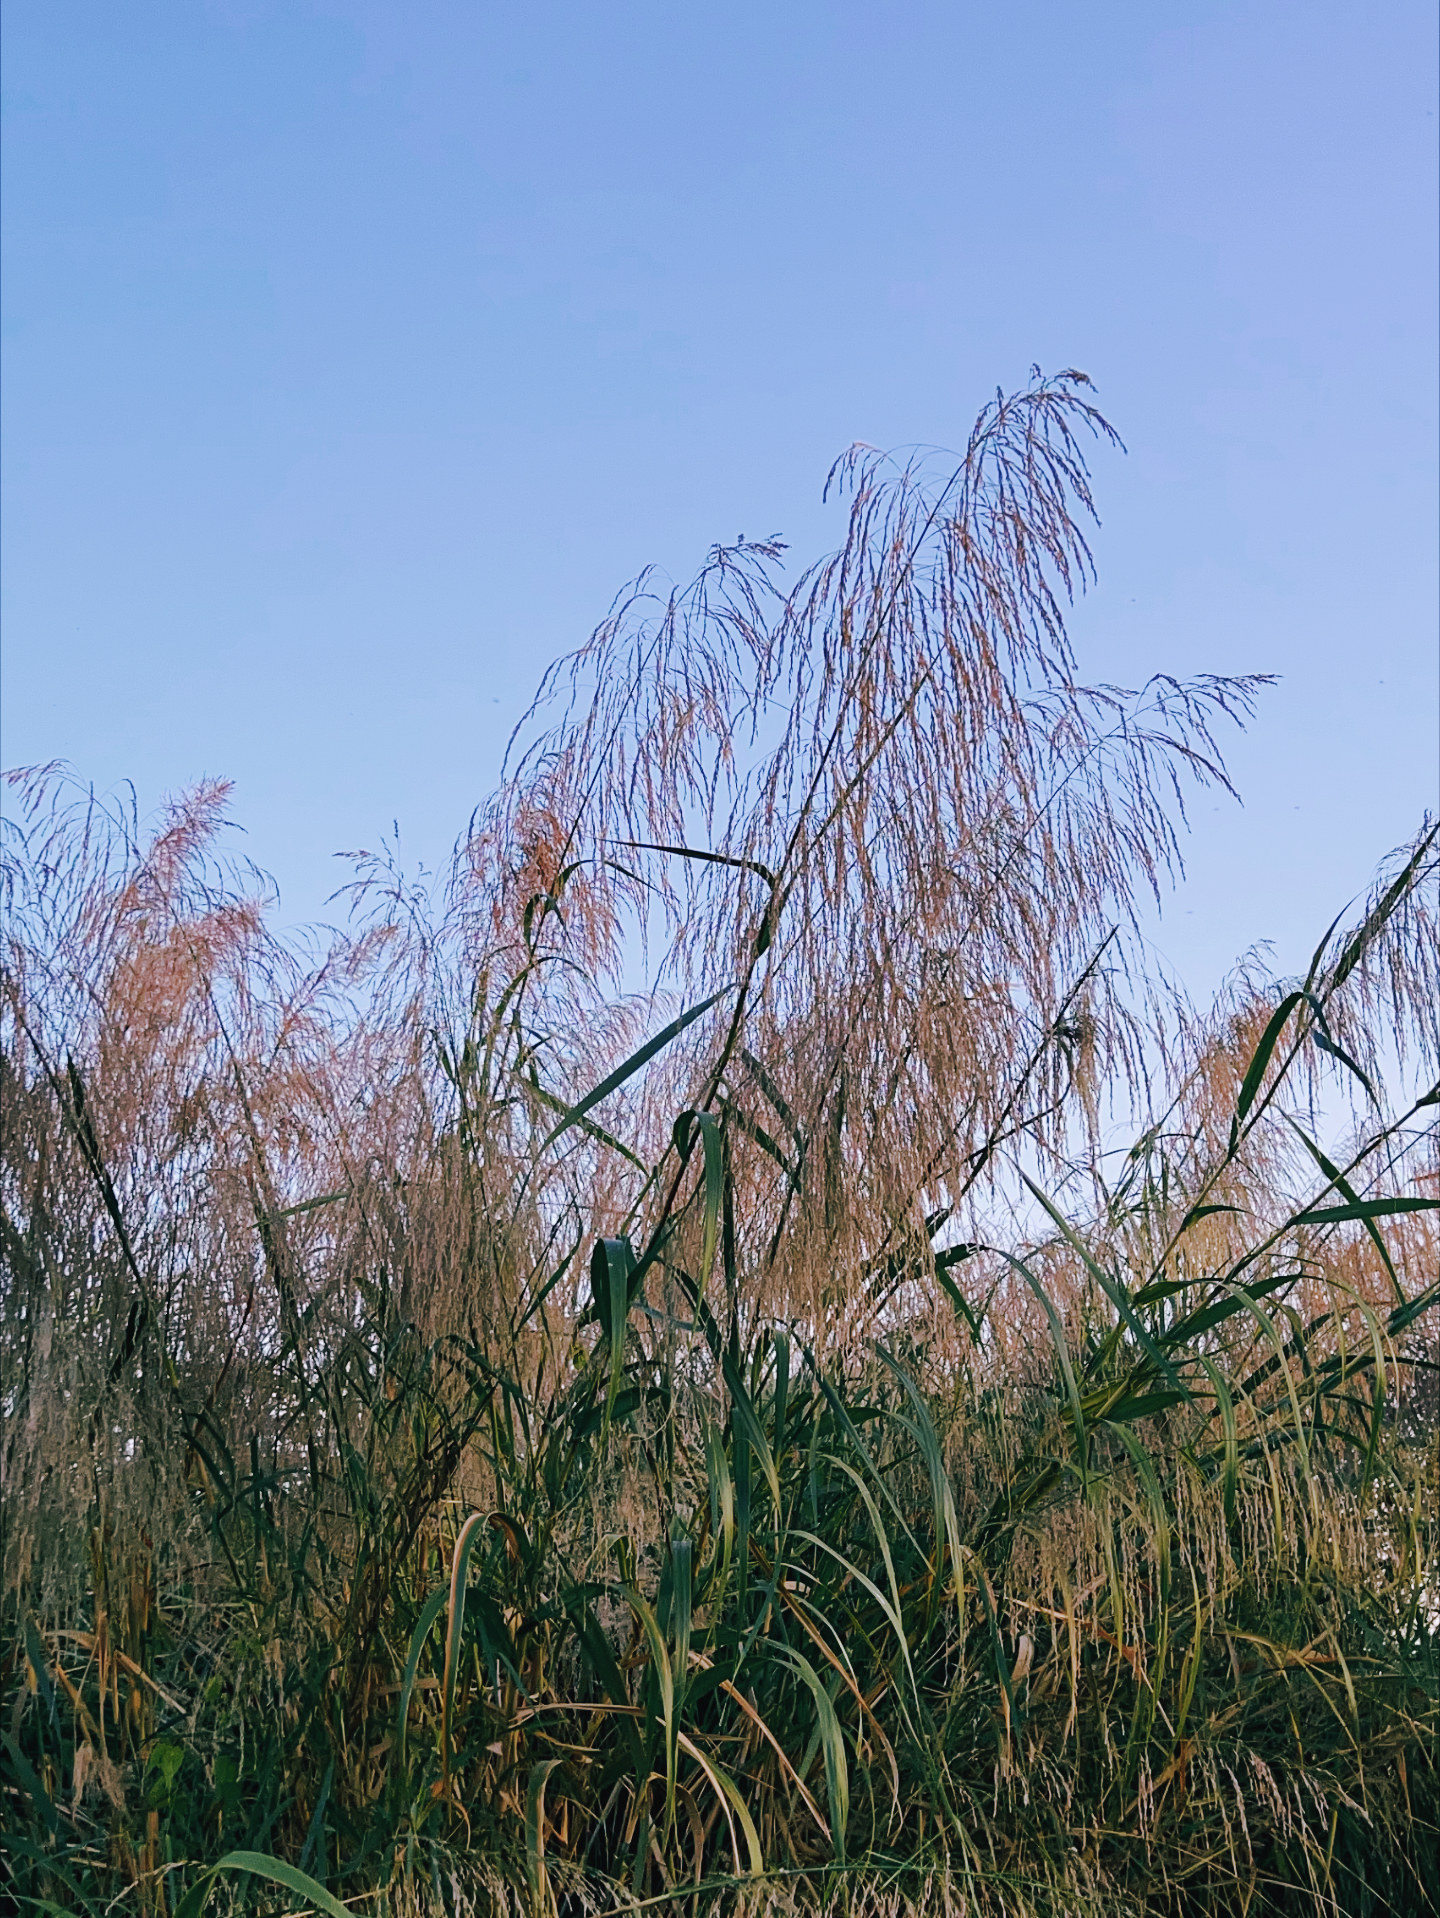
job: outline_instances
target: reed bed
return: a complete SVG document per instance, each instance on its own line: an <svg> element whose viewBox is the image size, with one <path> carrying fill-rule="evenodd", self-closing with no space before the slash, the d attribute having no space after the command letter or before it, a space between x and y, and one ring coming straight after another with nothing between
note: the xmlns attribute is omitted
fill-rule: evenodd
<svg viewBox="0 0 1440 1918"><path fill-rule="evenodd" d="M831 476L850 504L841 551L788 584L777 542L719 549L687 590L638 581L582 650L552 673L439 890L414 883L385 852L355 856L344 932L312 945L273 935L265 880L227 856L225 787L192 791L152 831L48 767L13 776L4 850L0 1531L0 1897L45 1912L696 1913L864 1917L1433 1911L1440 1830L1440 1475L1437 830L1429 821L1322 939L1304 979L1273 980L1253 956L1205 1012L1155 969L1137 914L1177 869L1187 791L1226 780L1216 733L1249 713L1259 680L1155 681L1138 693L1078 684L1064 614L1090 575L1090 448L1114 439L1080 374L996 399L951 467L853 454Z"/></svg>

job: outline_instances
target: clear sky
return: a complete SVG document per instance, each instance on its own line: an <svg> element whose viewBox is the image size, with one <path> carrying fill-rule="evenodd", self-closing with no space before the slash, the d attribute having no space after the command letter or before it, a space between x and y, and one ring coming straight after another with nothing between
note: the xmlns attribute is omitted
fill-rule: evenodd
<svg viewBox="0 0 1440 1918"><path fill-rule="evenodd" d="M1437 34L1434 0L1158 0L730 1L726 4L309 0L5 0L4 45L3 763L65 758L101 789L132 778L144 806L204 773L233 775L249 853L279 877L288 919L319 916L340 848L372 844L398 818L407 858L438 862L495 776L504 741L543 666L586 634L623 581L648 562L687 578L712 540L785 533L805 560L838 536L819 489L831 458L850 442L959 444L985 396L1040 365L1086 369L1130 451L1098 462L1100 584L1075 627L1085 677L1131 683L1155 670L1281 673L1231 762L1247 806L1197 809L1189 881L1156 936L1200 991L1245 944L1268 937L1289 968L1437 795Z"/></svg>

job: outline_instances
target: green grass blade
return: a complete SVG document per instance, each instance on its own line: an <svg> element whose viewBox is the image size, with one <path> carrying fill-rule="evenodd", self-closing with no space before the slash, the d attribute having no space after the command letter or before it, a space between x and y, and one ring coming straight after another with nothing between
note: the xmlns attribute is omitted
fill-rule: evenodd
<svg viewBox="0 0 1440 1918"><path fill-rule="evenodd" d="M904 1389L915 1414L913 1427L930 1478L934 1515L936 1554L936 1590L943 1588L942 1548L948 1548L955 1582L958 1606L963 1616L964 1604L964 1586L959 1522L951 1484L930 1410L916 1382L888 1351L877 1345L878 1355Z"/></svg>
<svg viewBox="0 0 1440 1918"><path fill-rule="evenodd" d="M526 1873L537 1914L544 1914L549 1904L549 1883L544 1861L544 1794L549 1775L565 1761L557 1757L538 1762L532 1767L527 1786L525 1823L526 1851L525 1855Z"/></svg>
<svg viewBox="0 0 1440 1918"><path fill-rule="evenodd" d="M630 1704L628 1688L613 1651L586 1601L584 1594L572 1588L562 1596L562 1602L574 1623L576 1635L593 1672L612 1703L623 1708ZM619 1733L632 1764L637 1792L641 1787L647 1769L634 1718L623 1710L618 1719Z"/></svg>
<svg viewBox="0 0 1440 1918"><path fill-rule="evenodd" d="M1267 1024L1242 1081L1232 1122L1229 1149L1232 1154L1237 1146L1241 1128L1255 1100L1284 1026L1295 1008L1308 998L1308 994L1297 991L1286 995Z"/></svg>
<svg viewBox="0 0 1440 1918"><path fill-rule="evenodd" d="M1312 1208L1297 1215L1293 1223L1314 1225L1353 1222L1369 1222L1381 1217L1396 1216L1440 1209L1440 1199L1416 1196L1412 1197L1389 1197L1370 1200L1355 1200L1339 1206Z"/></svg>
<svg viewBox="0 0 1440 1918"><path fill-rule="evenodd" d="M1152 1460L1136 1433L1128 1426L1111 1420L1106 1422L1126 1449L1146 1497L1154 1528L1159 1574L1159 1590L1162 1637L1157 1657L1163 1667L1164 1631L1168 1615L1171 1585L1171 1526L1169 1512Z"/></svg>
<svg viewBox="0 0 1440 1918"><path fill-rule="evenodd" d="M1354 1300L1370 1335L1375 1366L1371 1419L1364 1460L1360 1497L1363 1504L1372 1481L1383 1427L1386 1401L1386 1369L1384 1349L1378 1319L1372 1308L1361 1298Z"/></svg>
<svg viewBox="0 0 1440 1918"><path fill-rule="evenodd" d="M1329 1182L1348 1203L1359 1204L1359 1196L1345 1176L1316 1143L1291 1118L1288 1122ZM1397 1299L1403 1304L1405 1296L1388 1250L1372 1219L1365 1219L1366 1232L1377 1250L1395 1291Z"/></svg>
<svg viewBox="0 0 1440 1918"><path fill-rule="evenodd" d="M767 1437L731 1353L727 1350L721 1355L722 1375L730 1400L737 1433L750 1447L758 1459L771 1496L778 1526L781 1512L781 1496L777 1469Z"/></svg>
<svg viewBox="0 0 1440 1918"><path fill-rule="evenodd" d="M448 1612L442 1698L442 1763L447 1780L450 1766L454 1695L460 1661L466 1602L466 1588L469 1560L475 1539L484 1522L484 1516L477 1512L467 1519L457 1539L453 1555L448 1598Z"/></svg>
<svg viewBox="0 0 1440 1918"><path fill-rule="evenodd" d="M849 1774L845 1741L833 1700L808 1659L796 1649L777 1643L772 1648L773 1655L798 1675L810 1693L816 1711L817 1727L825 1769L827 1797L833 1843L837 1863L845 1863L849 1804Z"/></svg>
<svg viewBox="0 0 1440 1918"><path fill-rule="evenodd" d="M911 1650L904 1626L901 1602L888 1540L878 1509L859 1473L845 1461L831 1458L830 1462L846 1473L856 1485L869 1516L886 1568L887 1581L892 1589L888 1595L851 1559L820 1535L797 1529L792 1535L822 1552L831 1559L874 1600L894 1638L913 1693L918 1700L919 1693ZM901 1699L901 1711L906 1710Z"/></svg>
<svg viewBox="0 0 1440 1918"><path fill-rule="evenodd" d="M749 1875L758 1878L765 1874L763 1852L755 1823L742 1795L730 1774L714 1757L703 1752L692 1739L681 1733L678 1737L678 1744L696 1763L709 1779L724 1807L730 1829L737 1874L745 1874L734 1832L734 1822L737 1818L745 1837L749 1861ZM673 1902L667 1895L666 1903Z"/></svg>
<svg viewBox="0 0 1440 1918"><path fill-rule="evenodd" d="M1202 1203L1194 1206L1187 1212L1175 1234L1177 1240L1206 1217L1224 1213L1239 1214L1243 1208L1231 1203ZM1133 1303L1142 1304L1150 1302L1151 1298L1165 1296L1165 1288L1148 1287L1135 1295Z"/></svg>
<svg viewBox="0 0 1440 1918"><path fill-rule="evenodd" d="M949 1274L949 1266L972 1256L978 1247L963 1245L934 1255L934 1269L937 1282L956 1313L967 1326L973 1343L978 1344L981 1336L980 1320L969 1305L955 1280Z"/></svg>
<svg viewBox="0 0 1440 1918"><path fill-rule="evenodd" d="M1025 1184L1040 1203L1110 1301L1140 1347L1176 1391L1185 1394L1185 1388L1162 1351L1138 1318L1125 1292L1092 1256L1079 1235L1040 1188L1022 1173Z"/></svg>
<svg viewBox="0 0 1440 1918"><path fill-rule="evenodd" d="M675 1651L673 1669L677 1721L683 1712L688 1679L693 1607L693 1545L689 1536L677 1529L671 1540L670 1549L672 1584L672 1622Z"/></svg>
<svg viewBox="0 0 1440 1918"><path fill-rule="evenodd" d="M786 1427L790 1374L790 1334L781 1327L774 1331L775 1374L772 1401L773 1452L777 1461L783 1462L786 1449Z"/></svg>
<svg viewBox="0 0 1440 1918"><path fill-rule="evenodd" d="M1356 1060L1334 1040L1330 1033L1321 1007L1312 995L1306 994L1307 998L1316 1015L1317 1025L1312 1035L1315 1045L1348 1069L1364 1088L1372 1104L1378 1107L1379 1101L1373 1085Z"/></svg>
<svg viewBox="0 0 1440 1918"><path fill-rule="evenodd" d="M58 1833L59 1821L56 1808L43 1782L15 1741L6 1734L0 1737L0 1744L13 1766L23 1789L30 1797L46 1829L53 1834Z"/></svg>
<svg viewBox="0 0 1440 1918"><path fill-rule="evenodd" d="M866 1467L885 1501L917 1551L921 1549L891 1488L887 1483L862 1435L837 1392L816 1366L812 1352L805 1346L804 1351L807 1364L838 1430L842 1432ZM813 1450L812 1446L812 1485L813 1481Z"/></svg>
<svg viewBox="0 0 1440 1918"><path fill-rule="evenodd" d="M1088 1472L1088 1436L1085 1416L1060 1317L1045 1288L1024 1263L1001 1249L998 1254L1023 1277L1039 1301L1045 1313L1071 1408L1076 1440L1076 1458L1083 1478Z"/></svg>
<svg viewBox="0 0 1440 1918"><path fill-rule="evenodd" d="M1165 1345L1177 1348L1188 1345L1201 1334L1246 1309L1245 1300L1227 1291L1226 1296L1196 1310L1170 1327L1164 1336ZM1265 1297L1288 1285L1294 1284L1305 1275L1300 1270L1275 1275L1248 1288L1250 1298Z"/></svg>
<svg viewBox="0 0 1440 1918"><path fill-rule="evenodd" d="M767 1130L741 1110L733 1101L722 1095L718 1101L723 1115L751 1140L784 1171L792 1187L798 1189L798 1171L779 1144Z"/></svg>
<svg viewBox="0 0 1440 1918"><path fill-rule="evenodd" d="M1440 1283L1436 1283L1403 1305L1395 1308L1389 1315L1386 1326L1388 1336L1393 1339L1440 1300Z"/></svg>
<svg viewBox="0 0 1440 1918"><path fill-rule="evenodd" d="M711 1510L711 1527L715 1542L709 1574L705 1583L706 1602L713 1617L722 1602L729 1580L736 1531L735 1488L721 1434L707 1418L703 1430L704 1453Z"/></svg>
<svg viewBox="0 0 1440 1918"><path fill-rule="evenodd" d="M1236 1285L1230 1288L1248 1308L1268 1338L1273 1350L1275 1363L1284 1382L1294 1421L1296 1444L1301 1456L1307 1482L1313 1488L1313 1481L1311 1477L1308 1445L1305 1438L1302 1415L1290 1365L1286 1360L1285 1342L1281 1338L1270 1315L1250 1291Z"/></svg>
<svg viewBox="0 0 1440 1918"><path fill-rule="evenodd" d="M251 1851L237 1851L226 1854L217 1864L213 1872L228 1871L247 1872L275 1883L307 1899L312 1909L325 1913L328 1918L355 1918L355 1913L307 1874L296 1867L267 1854Z"/></svg>
<svg viewBox="0 0 1440 1918"><path fill-rule="evenodd" d="M734 989L727 985L702 1002L688 1009L643 1045L623 1063L567 1110L542 1142L540 1150L544 1151L573 1124L618 1089L685 1030Z"/></svg>
<svg viewBox="0 0 1440 1918"><path fill-rule="evenodd" d="M673 1140L683 1162L687 1163L697 1132L703 1143L705 1194L703 1249L698 1288L702 1297L713 1268L717 1243L723 1182L723 1145L720 1128L713 1114L688 1108L675 1120Z"/></svg>
<svg viewBox="0 0 1440 1918"><path fill-rule="evenodd" d="M547 1278L526 1308L516 1327L517 1332L524 1327L539 1310L550 1293L565 1277L583 1240L582 1233L561 1263Z"/></svg>
<svg viewBox="0 0 1440 1918"><path fill-rule="evenodd" d="M796 1116L766 1068L752 1053L742 1047L739 1057L751 1074L760 1090L776 1112L790 1134L797 1152L797 1165L804 1155L805 1141Z"/></svg>
<svg viewBox="0 0 1440 1918"><path fill-rule="evenodd" d="M1330 970L1325 986L1326 998L1333 997L1361 959L1366 949L1393 914L1406 895L1440 834L1440 824L1432 825L1417 845L1409 860L1356 931Z"/></svg>
<svg viewBox="0 0 1440 1918"><path fill-rule="evenodd" d="M607 1343L608 1370L601 1445L605 1448L619 1395L624 1371L626 1329L628 1321L635 1262L629 1239L621 1238L597 1240L591 1259L591 1286L593 1307Z"/></svg>
<svg viewBox="0 0 1440 1918"><path fill-rule="evenodd" d="M404 1670L397 1717L397 1746L400 1770L404 1774L408 1729L408 1709L424 1644L448 1598L448 1588L442 1584L432 1592L426 1602L411 1638Z"/></svg>
<svg viewBox="0 0 1440 1918"><path fill-rule="evenodd" d="M662 1726L665 1746L667 1809L667 1835L673 1825L677 1771L677 1724L674 1673L668 1649L652 1607L635 1585L627 1582L624 1588L625 1595L640 1625L650 1653L660 1696Z"/></svg>
<svg viewBox="0 0 1440 1918"><path fill-rule="evenodd" d="M641 1172L646 1172L648 1168L635 1152L595 1121L566 1106L563 1101L540 1084L533 1073L525 1082L530 1094L551 1110L566 1116L567 1123L577 1126L582 1133L620 1154Z"/></svg>

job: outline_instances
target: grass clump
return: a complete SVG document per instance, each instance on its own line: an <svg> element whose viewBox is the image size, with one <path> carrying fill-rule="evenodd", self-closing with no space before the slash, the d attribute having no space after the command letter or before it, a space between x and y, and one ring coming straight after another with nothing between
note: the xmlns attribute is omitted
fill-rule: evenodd
<svg viewBox="0 0 1440 1918"><path fill-rule="evenodd" d="M1200 1015L1147 962L1135 915L1175 864L1186 783L1225 781L1213 729L1248 712L1257 681L1154 682L1138 695L1076 684L1063 610L1089 572L1087 443L1112 437L1076 373L990 406L948 475L856 455L836 470L851 506L841 552L785 588L776 544L720 550L684 593L641 583L544 687L528 735L433 899L380 856L357 862L349 932L316 951L271 936L260 878L223 860L224 787L191 793L150 838L46 769L22 777L7 840L0 1161L5 1895L32 1909L160 1913L311 1908L420 1913L1357 1913L1432 1910L1439 1730L1436 829L1427 823L1293 983L1247 969Z"/></svg>

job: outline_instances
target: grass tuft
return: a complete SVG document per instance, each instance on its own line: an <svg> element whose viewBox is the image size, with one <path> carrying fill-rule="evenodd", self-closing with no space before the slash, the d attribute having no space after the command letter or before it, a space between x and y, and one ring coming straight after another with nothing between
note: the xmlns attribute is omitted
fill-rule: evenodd
<svg viewBox="0 0 1440 1918"><path fill-rule="evenodd" d="M875 1918L1432 1911L1440 1815L1440 1474L1437 831L1428 821L1295 982L1244 967L1207 1012L1153 970L1135 915L1175 862L1186 784L1226 781L1214 729L1249 712L1258 681L1155 682L1136 695L1078 685L1063 615L1090 573L1088 449L1114 438L1073 372L994 402L946 472L853 455L833 475L851 501L843 548L786 587L774 544L718 550L691 589L660 597L644 580L555 674L438 900L360 855L349 931L313 948L271 934L262 877L224 859L224 787L199 788L148 833L50 768L16 776L4 845L6 933L0 1018L0 1774L3 1895L24 1910L161 1914L347 1909L410 1918L657 1911ZM653 992L630 990L637 951L659 963Z"/></svg>

